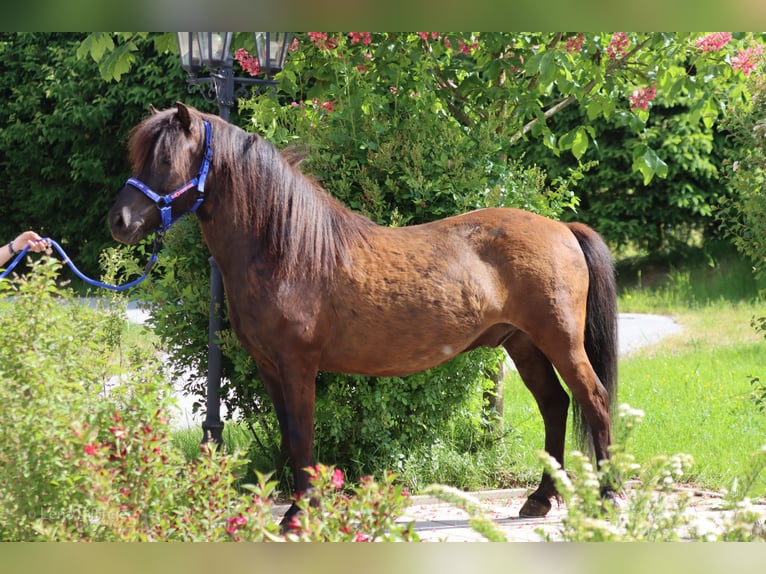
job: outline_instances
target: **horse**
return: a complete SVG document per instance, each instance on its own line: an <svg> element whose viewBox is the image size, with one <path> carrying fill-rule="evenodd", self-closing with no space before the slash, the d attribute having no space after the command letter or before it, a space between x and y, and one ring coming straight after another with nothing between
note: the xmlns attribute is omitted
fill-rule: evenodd
<svg viewBox="0 0 766 574"><path fill-rule="evenodd" d="M565 223L514 208L485 208L423 224L393 228L379 225L346 207L301 170L296 156L215 116L178 102L172 108L153 112L132 129L128 143L132 173L107 216L113 239L133 245L156 230L162 231L187 212L196 212L204 240L221 271L232 329L254 361L277 414L283 449L292 467L294 496L311 495L308 468L313 465L315 388L318 371L375 376L401 376L430 368L476 347L504 347L536 401L545 427L545 449L563 468L566 428L570 399L557 376L557 371L574 398L574 426L600 464L609 457L611 414L617 387L617 316L614 265L608 246L595 231L581 223ZM546 516L558 494L551 476L544 471L538 487L529 495L520 512L521 516ZM299 511L294 502L283 518L283 525ZM604 485L602 496L613 498L613 485Z"/></svg>

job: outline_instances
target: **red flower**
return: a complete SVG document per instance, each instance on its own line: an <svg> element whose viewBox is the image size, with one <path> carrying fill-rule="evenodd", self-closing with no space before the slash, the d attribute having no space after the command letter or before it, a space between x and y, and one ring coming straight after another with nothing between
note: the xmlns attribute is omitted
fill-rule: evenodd
<svg viewBox="0 0 766 574"><path fill-rule="evenodd" d="M629 97L631 109L636 110L636 109L647 110L649 102L654 100L656 96L656 84L653 84L647 87L635 90Z"/></svg>
<svg viewBox="0 0 766 574"><path fill-rule="evenodd" d="M607 52L609 59L619 59L625 57L630 41L628 35L623 32L615 32L613 35L607 48Z"/></svg>
<svg viewBox="0 0 766 574"><path fill-rule="evenodd" d="M335 469L331 481L334 488L339 489L343 487L344 483L344 476L342 470L338 469Z"/></svg>
<svg viewBox="0 0 766 574"><path fill-rule="evenodd" d="M566 50L570 53L580 53L584 40L584 33L578 33L578 35L567 38L566 43Z"/></svg>
<svg viewBox="0 0 766 574"><path fill-rule="evenodd" d="M95 455L97 451L97 447L93 444L92 443L87 445L84 448L84 452L88 455Z"/></svg>
<svg viewBox="0 0 766 574"><path fill-rule="evenodd" d="M353 541L356 542L368 542L369 540L369 536L363 533L357 533Z"/></svg>
<svg viewBox="0 0 766 574"><path fill-rule="evenodd" d="M324 102L319 106L322 108L331 113L334 111L334 107L336 103L336 101L330 101L328 102Z"/></svg>
<svg viewBox="0 0 766 574"><path fill-rule="evenodd" d="M308 35L311 40L318 48L327 50L331 50L335 48L337 44L337 39L333 38L329 39L327 33L319 32L308 32Z"/></svg>
<svg viewBox="0 0 766 574"><path fill-rule="evenodd" d="M248 51L243 48L239 48L235 53L235 57L240 64L240 66L252 76L256 76L260 74L261 70L258 58L251 56Z"/></svg>
<svg viewBox="0 0 766 574"><path fill-rule="evenodd" d="M731 63L732 69L742 71L746 76L751 74L758 66L762 59L764 48L762 44L755 44L750 47L739 51L737 55L731 59Z"/></svg>
<svg viewBox="0 0 766 574"><path fill-rule="evenodd" d="M478 42L474 42L470 44L465 44L462 40L458 40L459 49L463 54L469 55L479 47Z"/></svg>

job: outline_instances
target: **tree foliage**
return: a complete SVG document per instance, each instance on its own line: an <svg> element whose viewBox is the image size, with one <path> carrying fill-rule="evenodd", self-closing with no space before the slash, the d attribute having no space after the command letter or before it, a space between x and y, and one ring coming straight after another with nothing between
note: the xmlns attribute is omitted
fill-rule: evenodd
<svg viewBox="0 0 766 574"><path fill-rule="evenodd" d="M766 83L761 66L761 73L752 77L748 82L752 96L747 105L736 109L726 118L725 126L731 135L725 174L738 193L725 201L720 215L724 228L732 239L740 252L751 260L756 274L761 277L766 276L766 241L763 234L766 229L766 195L763 188L766 183Z"/></svg>
<svg viewBox="0 0 766 574"><path fill-rule="evenodd" d="M105 218L114 196L129 172L125 146L129 130L148 112L149 104L169 105L183 94L182 73L171 54L157 55L152 43L144 37L135 38L129 53L140 62L120 83L106 83L100 78L96 62L90 58L77 58L78 48L87 36L83 34L37 33L3 33L0 37L0 56L3 62L3 72L0 76L0 94L4 103L0 111L0 165L3 175L0 185L0 201L4 206L0 237L15 237L22 229L31 228L62 243L81 269L90 274L98 273L98 256L106 246L112 244ZM117 52L103 51L123 63ZM114 70L123 69L115 63Z"/></svg>

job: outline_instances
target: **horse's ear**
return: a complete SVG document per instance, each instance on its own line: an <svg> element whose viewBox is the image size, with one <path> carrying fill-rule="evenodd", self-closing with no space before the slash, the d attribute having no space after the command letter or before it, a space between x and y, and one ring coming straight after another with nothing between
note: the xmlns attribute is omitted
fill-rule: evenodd
<svg viewBox="0 0 766 574"><path fill-rule="evenodd" d="M152 115L159 113L159 111L155 108L153 104L150 104L150 111Z"/></svg>
<svg viewBox="0 0 766 574"><path fill-rule="evenodd" d="M187 106L181 102L176 102L176 106L178 111L178 118L183 128L186 132L191 132L191 127L192 121L191 112Z"/></svg>

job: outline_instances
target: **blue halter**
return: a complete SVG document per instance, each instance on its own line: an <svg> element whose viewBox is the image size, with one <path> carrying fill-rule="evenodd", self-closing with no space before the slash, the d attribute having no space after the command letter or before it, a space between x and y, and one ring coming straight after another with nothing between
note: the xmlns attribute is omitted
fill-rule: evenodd
<svg viewBox="0 0 766 574"><path fill-rule="evenodd" d="M205 148L203 161L197 176L174 191L166 195L160 195L155 192L147 185L136 178L129 178L125 184L133 186L155 203L160 211L162 220L157 232L162 233L168 229L179 219L188 213L194 213L204 201L204 191L205 183L212 160L211 135L211 127L209 121L203 120L205 131ZM188 191L195 188L200 195L190 209L174 218L172 216L172 202Z"/></svg>

